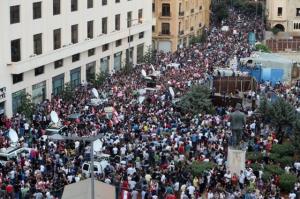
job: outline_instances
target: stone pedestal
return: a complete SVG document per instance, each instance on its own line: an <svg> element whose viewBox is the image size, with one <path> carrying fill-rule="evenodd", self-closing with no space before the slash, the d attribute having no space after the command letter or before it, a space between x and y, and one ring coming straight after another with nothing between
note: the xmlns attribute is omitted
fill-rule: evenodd
<svg viewBox="0 0 300 199"><path fill-rule="evenodd" d="M236 173L238 176L240 173L240 171L245 169L246 151L234 149L229 147L228 149L227 164L226 166L227 168L231 173L232 174Z"/></svg>

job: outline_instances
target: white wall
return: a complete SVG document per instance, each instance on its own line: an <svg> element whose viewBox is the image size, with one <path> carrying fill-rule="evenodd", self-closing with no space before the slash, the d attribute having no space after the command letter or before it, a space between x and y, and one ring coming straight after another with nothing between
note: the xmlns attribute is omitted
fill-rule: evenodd
<svg viewBox="0 0 300 199"><path fill-rule="evenodd" d="M94 0L94 8L87 9L87 0L78 0L78 11L71 12L71 0L61 0L61 14L53 17L52 0L0 0L0 11L1 15L0 20L1 29L0 34L0 65L1 69L0 78L0 88L4 86L7 87L6 107L6 114L11 116L11 94L25 88L27 92L31 93L33 85L43 81L47 81L47 97L51 97L52 87L52 77L65 73L65 82L69 82L70 70L81 66L81 80L85 80L85 76L86 64L96 60L96 72L100 72L100 58L110 56L110 68L112 68L114 60L113 54L122 51L122 58L125 60L126 50L129 46L127 39L129 35L129 30L127 27L127 12L132 10L132 19L138 19L138 9L143 9L143 23L138 25L138 21L132 21L133 26L130 29L131 35L134 35L134 41L130 43L130 47L135 47L134 56L134 64L136 61L136 45L144 43L145 48L151 44L152 30L151 31L152 17L152 10L151 1L131 0L121 0L121 3L115 4L114 0L108 0L108 6L102 6L100 0ZM61 27L61 46L71 43L71 25L78 24L79 43L53 51L53 30ZM21 62L11 63L10 59L10 41L21 37ZM29 58L33 53L33 34L42 33L43 50L43 54ZM10 24L10 6L20 5L20 10L21 21L17 24ZM42 1L42 18L33 20L32 15L32 2ZM94 20L94 38L90 40L86 41L87 35L87 21ZM101 27L103 17L108 17L108 34L98 37L102 32ZM115 15L121 13L121 31L114 31ZM12 84L12 74L17 74L24 72L23 81L16 84ZM45 65L44 74L37 76L34 75L34 68ZM55 69L53 62L60 59L64 59L63 67ZM79 61L72 63L71 56L77 53L81 53ZM102 52L102 45L110 42L110 47L108 51ZM87 50L92 48L96 49L94 56L88 57ZM115 41L122 38L122 45L119 47L115 47ZM144 38L139 40L138 36L138 32L144 32Z"/></svg>

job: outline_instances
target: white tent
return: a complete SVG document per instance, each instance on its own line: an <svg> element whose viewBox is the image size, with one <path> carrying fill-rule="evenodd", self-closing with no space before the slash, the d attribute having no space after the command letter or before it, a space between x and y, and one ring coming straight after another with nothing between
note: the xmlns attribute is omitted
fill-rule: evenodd
<svg viewBox="0 0 300 199"><path fill-rule="evenodd" d="M62 199L90 199L91 197L91 179L85 179L87 180L80 181L76 183L70 184L66 186L65 186L63 194ZM115 199L115 187L111 185L95 180L94 187L95 185L95 199Z"/></svg>

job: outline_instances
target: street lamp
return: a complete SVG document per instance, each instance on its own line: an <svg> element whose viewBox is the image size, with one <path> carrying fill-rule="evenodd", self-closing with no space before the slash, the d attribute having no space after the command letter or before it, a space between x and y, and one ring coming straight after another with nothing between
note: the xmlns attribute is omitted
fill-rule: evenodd
<svg viewBox="0 0 300 199"><path fill-rule="evenodd" d="M63 136L59 134L55 134L53 135L48 137L48 139L52 140L61 141L71 140L76 141L91 142L91 164L90 168L92 168L91 171L91 199L95 199L94 178L94 149L93 142L97 140L97 139L101 139L103 136L104 135L100 135L91 137L76 137L78 136L71 137L67 136Z"/></svg>
<svg viewBox="0 0 300 199"><path fill-rule="evenodd" d="M131 30L132 24L131 24L132 22L137 21L138 21L138 25L139 24L143 23L143 18L139 18L137 19L127 19L127 23L130 23L130 26L128 27L129 29L129 34L128 43L129 47L128 52L128 60L129 64L131 61L130 57L132 56L130 56L131 52L131 44L130 46L131 40Z"/></svg>

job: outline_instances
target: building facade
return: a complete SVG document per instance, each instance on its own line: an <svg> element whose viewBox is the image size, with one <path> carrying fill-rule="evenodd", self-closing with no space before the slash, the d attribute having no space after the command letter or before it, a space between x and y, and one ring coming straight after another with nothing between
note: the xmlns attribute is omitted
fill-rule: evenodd
<svg viewBox="0 0 300 199"><path fill-rule="evenodd" d="M184 47L189 45L190 38L193 36L201 35L204 28L209 26L210 20L210 14L211 0L153 0L152 8L153 14L152 33L153 31L153 45L158 51L172 52L176 51L176 49L180 47Z"/></svg>
<svg viewBox="0 0 300 199"><path fill-rule="evenodd" d="M300 1L296 0L266 0L266 13L268 24L268 26L272 28L276 27L282 31L294 33L297 35L300 35Z"/></svg>
<svg viewBox="0 0 300 199"><path fill-rule="evenodd" d="M119 71L126 61L135 64L142 61L145 48L151 45L152 34L151 30L152 20L151 1L131 0L36 0L32 1L14 0L0 0L0 22L1 26L0 37L0 65L1 69L0 78L0 110L9 116L16 112L20 105L20 96L24 93L29 93L32 97L34 103L40 103L45 99L49 99L54 95L58 95L62 90L65 83L69 82L72 86L76 86L85 81L90 81L97 73Z"/></svg>

